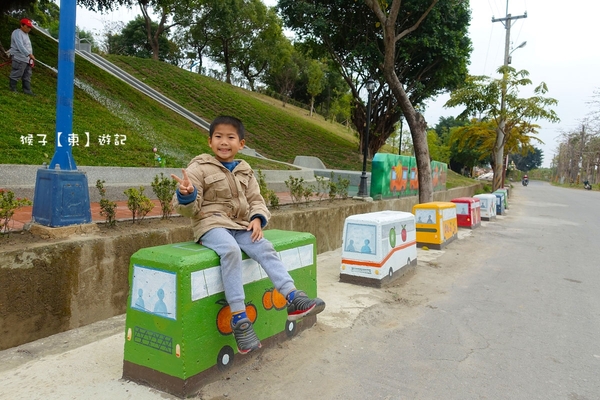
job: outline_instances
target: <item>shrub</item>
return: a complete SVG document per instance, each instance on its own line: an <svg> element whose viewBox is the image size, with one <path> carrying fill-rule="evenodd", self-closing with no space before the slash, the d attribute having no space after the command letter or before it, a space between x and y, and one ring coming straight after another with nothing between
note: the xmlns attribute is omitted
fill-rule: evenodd
<svg viewBox="0 0 600 400"><path fill-rule="evenodd" d="M318 197L319 201L322 201L323 197L329 192L330 186L329 182L331 181L326 178L321 176L315 176L315 178L317 182L316 193Z"/></svg>
<svg viewBox="0 0 600 400"><path fill-rule="evenodd" d="M287 188L289 189L292 200L294 204L301 202L303 197L305 196L306 191L304 178L295 178L290 175L289 178L291 179L284 181Z"/></svg>
<svg viewBox="0 0 600 400"><path fill-rule="evenodd" d="M160 177L156 175L151 185L153 190L159 201L161 206L162 215L162 219L169 219L173 211L173 207L171 201L173 197L177 185L176 181L167 177L161 172Z"/></svg>
<svg viewBox="0 0 600 400"><path fill-rule="evenodd" d="M330 180L329 183L329 201L331 202L336 198L338 193L337 190L337 184L332 180Z"/></svg>
<svg viewBox="0 0 600 400"><path fill-rule="evenodd" d="M15 198L14 192L8 190L4 190L0 189L0 234L9 234L9 224L12 219L14 214L17 209L24 206L28 206L33 205L31 201L25 198Z"/></svg>
<svg viewBox="0 0 600 400"><path fill-rule="evenodd" d="M110 227L114 227L116 224L116 210L117 206L116 202L111 201L106 198L106 190L103 184L106 182L103 180L97 180L96 186L99 191L101 197L100 204L100 215L105 217L107 226Z"/></svg>
<svg viewBox="0 0 600 400"><path fill-rule="evenodd" d="M264 198L267 205L278 209L279 203L279 198L274 191L268 188L265 179L265 177L260 168L257 172L257 179L259 186L261 196Z"/></svg>
<svg viewBox="0 0 600 400"><path fill-rule="evenodd" d="M132 223L135 223L136 216L140 221L154 208L154 204L152 202L148 197L143 194L144 190L142 185L139 190L134 188L130 188L123 192L128 196L127 206L132 213Z"/></svg>
<svg viewBox="0 0 600 400"><path fill-rule="evenodd" d="M348 190L350 182L350 180L341 178L341 176L338 176L338 180L337 185L338 186L337 191L339 195L342 199L347 199L348 197Z"/></svg>
<svg viewBox="0 0 600 400"><path fill-rule="evenodd" d="M314 193L315 188L311 185L307 186L306 185L303 189L303 196L305 200L307 203L307 205L310 201Z"/></svg>
<svg viewBox="0 0 600 400"><path fill-rule="evenodd" d="M345 200L348 196L348 189L350 182L348 179L344 179L339 176L337 182L338 183L334 182L334 174L332 171L330 177L328 184L329 186L329 202L333 201L338 196Z"/></svg>

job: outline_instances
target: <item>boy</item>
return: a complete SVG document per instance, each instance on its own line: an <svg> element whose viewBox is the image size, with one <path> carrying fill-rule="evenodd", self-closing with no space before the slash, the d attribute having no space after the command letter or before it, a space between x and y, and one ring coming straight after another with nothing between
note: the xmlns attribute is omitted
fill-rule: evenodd
<svg viewBox="0 0 600 400"><path fill-rule="evenodd" d="M12 59L12 69L9 78L9 89L15 93L18 81L22 79L22 86L24 94L35 95L31 90L31 82L32 68L35 58L33 54L31 42L29 37L29 33L33 26L31 20L24 18L20 20L20 28L14 30L11 36L11 47L10 51Z"/></svg>
<svg viewBox="0 0 600 400"><path fill-rule="evenodd" d="M183 178L171 175L179 184L173 200L177 212L184 216L191 217L195 240L218 253L221 261L221 271L226 299L232 311L231 324L239 353L246 354L262 346L245 312L244 293L242 278L241 251L259 263L266 272L278 291L284 295L288 302L288 320L295 320L321 312L326 304L319 298L311 299L302 291L296 290L293 280L282 263L270 242L263 238L263 229L271 215L260 193L258 183L250 166L244 160L235 160L236 154L245 146L244 127L239 119L229 116L220 116L213 121L209 129L209 144L215 156L207 154L196 156L182 172Z"/></svg>

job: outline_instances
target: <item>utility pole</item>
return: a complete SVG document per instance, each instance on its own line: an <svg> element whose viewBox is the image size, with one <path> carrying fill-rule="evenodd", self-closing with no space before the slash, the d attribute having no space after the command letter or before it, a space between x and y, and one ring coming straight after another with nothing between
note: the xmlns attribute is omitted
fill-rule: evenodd
<svg viewBox="0 0 600 400"><path fill-rule="evenodd" d="M494 150L494 165L495 169L494 174L493 191L504 187L504 178L506 166L504 162L504 144L505 140L506 110L505 100L507 89L507 80L508 76L507 69L510 59L510 32L512 20L527 18L526 11L523 15L513 16L508 13L508 0L507 0L506 11L506 17L497 19L493 17L491 22L503 22L506 31L505 44L505 49L503 74L501 98L500 120L497 130L497 135Z"/></svg>
<svg viewBox="0 0 600 400"><path fill-rule="evenodd" d="M587 180L587 170L584 170L584 152L586 138L585 129L585 124L582 124L581 136L580 143L580 154L581 164L580 181L583 180ZM584 178L584 172L585 171L586 175Z"/></svg>

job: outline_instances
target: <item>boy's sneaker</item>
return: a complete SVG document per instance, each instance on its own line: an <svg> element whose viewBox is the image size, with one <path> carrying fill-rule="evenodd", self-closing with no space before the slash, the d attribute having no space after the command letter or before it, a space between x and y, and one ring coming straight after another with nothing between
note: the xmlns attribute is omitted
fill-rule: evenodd
<svg viewBox="0 0 600 400"><path fill-rule="evenodd" d="M253 328L251 321L247 318L242 318L234 325L232 322L232 328L238 349L239 354L246 354L254 350L260 349L262 345L261 344Z"/></svg>
<svg viewBox="0 0 600 400"><path fill-rule="evenodd" d="M287 308L289 321L294 321L310 315L315 315L323 311L325 307L325 302L319 298L311 299L307 296L305 292L297 290L294 294L293 301L289 302Z"/></svg>

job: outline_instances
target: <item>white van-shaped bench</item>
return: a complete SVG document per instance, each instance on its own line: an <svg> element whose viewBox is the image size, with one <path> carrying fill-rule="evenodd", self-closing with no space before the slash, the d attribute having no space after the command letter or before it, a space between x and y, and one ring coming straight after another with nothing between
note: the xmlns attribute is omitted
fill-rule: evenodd
<svg viewBox="0 0 600 400"><path fill-rule="evenodd" d="M481 203L481 219L484 221L491 221L496 219L496 196L492 194L479 194L472 197L479 198Z"/></svg>
<svg viewBox="0 0 600 400"><path fill-rule="evenodd" d="M358 214L346 218L343 232L342 259L340 275L340 281L368 286L381 287L397 279L416 266L417 262L416 232L414 215L408 212L394 211L381 211L372 213Z"/></svg>

